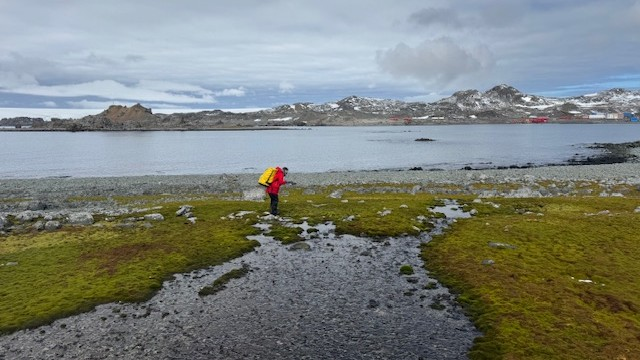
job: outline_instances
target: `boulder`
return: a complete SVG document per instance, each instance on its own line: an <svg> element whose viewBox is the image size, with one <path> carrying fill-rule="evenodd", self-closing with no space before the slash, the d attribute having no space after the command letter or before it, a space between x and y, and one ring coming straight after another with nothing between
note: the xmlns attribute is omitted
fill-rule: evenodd
<svg viewBox="0 0 640 360"><path fill-rule="evenodd" d="M59 221L49 220L51 221L47 221L44 225L44 229L47 231L52 231L61 228L61 225Z"/></svg>
<svg viewBox="0 0 640 360"><path fill-rule="evenodd" d="M91 225L94 223L94 219L91 213L85 212L81 212L79 213L73 213L68 215L67 220L69 224L74 225Z"/></svg>
<svg viewBox="0 0 640 360"><path fill-rule="evenodd" d="M144 216L144 219L148 221L163 221L164 219L163 215L158 213L153 213L155 214L148 214Z"/></svg>
<svg viewBox="0 0 640 360"><path fill-rule="evenodd" d="M38 221L34 224L32 226L33 229L37 231L41 231L45 229L45 222L40 220L41 221Z"/></svg>
<svg viewBox="0 0 640 360"><path fill-rule="evenodd" d="M176 216L183 216L188 213L193 209L193 207L189 205L184 205L180 207L178 211L176 211Z"/></svg>
<svg viewBox="0 0 640 360"><path fill-rule="evenodd" d="M245 190L243 192L243 200L250 201L261 201L263 200L265 196L265 192L263 188L251 188L253 189Z"/></svg>
<svg viewBox="0 0 640 360"><path fill-rule="evenodd" d="M21 212L15 216L16 220L20 222L21 223L22 223L31 221L39 216L34 211L28 210L26 211Z"/></svg>
<svg viewBox="0 0 640 360"><path fill-rule="evenodd" d="M308 243L304 242L297 242L290 246L289 249L291 251L311 251L311 247Z"/></svg>
<svg viewBox="0 0 640 360"><path fill-rule="evenodd" d="M8 222L5 216L1 215L0 216L0 230L2 230L5 226L6 224L7 226Z"/></svg>

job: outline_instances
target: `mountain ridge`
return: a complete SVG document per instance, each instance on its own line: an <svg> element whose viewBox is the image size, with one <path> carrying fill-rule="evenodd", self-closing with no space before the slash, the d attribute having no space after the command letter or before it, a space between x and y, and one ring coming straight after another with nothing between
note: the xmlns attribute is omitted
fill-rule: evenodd
<svg viewBox="0 0 640 360"><path fill-rule="evenodd" d="M322 104L300 103L282 105L269 109L245 113L236 113L214 110L191 113L153 114L151 110L139 104L130 107L114 105L99 114L86 116L80 119L53 119L47 122L29 118L1 119L0 126L12 126L18 124L44 130L157 130L184 129L190 130L228 128L252 128L264 126L316 126L422 124L506 123L525 122L530 118L544 118L550 122L619 122L630 121L623 117L623 113L640 113L640 90L614 88L596 93L564 98L538 96L524 93L509 85L501 84L483 92L473 89L457 91L450 96L431 103L349 96L334 102L327 102Z"/></svg>

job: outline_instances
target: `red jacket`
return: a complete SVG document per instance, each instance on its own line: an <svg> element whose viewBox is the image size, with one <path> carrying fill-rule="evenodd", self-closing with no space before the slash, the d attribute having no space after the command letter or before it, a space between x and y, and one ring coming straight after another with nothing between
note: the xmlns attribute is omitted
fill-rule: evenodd
<svg viewBox="0 0 640 360"><path fill-rule="evenodd" d="M286 182L284 178L284 174L283 170L279 167L276 167L276 173L272 182L267 188L266 191L268 194L272 194L277 195L279 192L280 186L286 184Z"/></svg>

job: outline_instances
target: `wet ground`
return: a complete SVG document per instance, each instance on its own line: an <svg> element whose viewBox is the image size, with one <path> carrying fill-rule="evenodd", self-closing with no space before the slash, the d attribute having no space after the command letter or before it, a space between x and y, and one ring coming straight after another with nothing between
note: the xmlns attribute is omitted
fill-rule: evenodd
<svg viewBox="0 0 640 360"><path fill-rule="evenodd" d="M108 304L99 306L92 312L56 321L51 325L19 332L0 338L0 359L309 359L465 359L474 338L481 335L463 314L451 295L425 273L419 254L419 243L429 240L429 236L375 240L350 236L334 236L332 224L326 224L304 242L286 246L264 235L254 237L262 244L255 251L223 265L176 276L150 301L139 304ZM224 290L208 296L199 296L198 291L224 274L247 265L250 270L243 278L231 280ZM416 272L412 275L401 275L400 267L410 264ZM265 219L264 229L268 229L267 223L274 219Z"/></svg>

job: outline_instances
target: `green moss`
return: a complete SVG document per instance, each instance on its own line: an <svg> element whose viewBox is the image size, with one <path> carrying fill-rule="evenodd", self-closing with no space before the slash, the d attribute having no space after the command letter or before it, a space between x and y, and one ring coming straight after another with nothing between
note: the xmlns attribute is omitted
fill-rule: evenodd
<svg viewBox="0 0 640 360"><path fill-rule="evenodd" d="M245 264L240 268L231 270L223 275L217 279L210 285L203 288L199 291L199 295L202 296L212 295L226 288L226 284L233 279L241 278L248 274L250 270L249 266Z"/></svg>
<svg viewBox="0 0 640 360"><path fill-rule="evenodd" d="M590 359L632 358L640 352L639 335L640 285L639 245L640 217L634 210L638 205L638 189L622 186L614 190L625 193L626 198L568 197L533 199L494 199L475 204L473 195L439 196L456 199L466 210L473 208L479 212L473 218L459 220L444 234L436 237L422 248L422 256L431 275L458 294L458 300L472 316L484 336L477 339L469 355L472 359L545 359L549 358ZM0 333L47 323L55 319L91 309L98 304L113 301L142 301L152 295L171 274L215 265L241 255L259 245L245 237L259 232L253 226L259 219L253 216L230 220L227 215L241 211L263 212L267 203L234 201L239 197L226 194L227 199L209 194L177 199L172 196L145 196L114 199L123 204L138 204L145 207L161 205L165 221L153 224L152 228L123 229L116 226L120 218L99 228L64 228L56 232L16 234L2 237L0 244L0 264L12 262L19 265L0 267L0 309ZM411 185L364 185L358 186L316 188L312 195L295 188L282 195L281 210L295 225L305 220L310 224L334 222L337 233L379 238L417 234L432 227L427 219L436 216L427 209L444 202L427 193L411 194ZM273 222L271 235L285 243L298 240L301 229ZM174 214L176 209L186 203L193 205L198 221L193 225ZM584 182L573 186L599 194L602 189L600 184ZM477 184L482 189L515 189L519 186L508 184ZM489 242L513 245L507 248L491 248ZM335 190L342 192L339 199L328 197ZM481 265L487 258L495 261L493 266ZM594 283L578 282L587 278Z"/></svg>
<svg viewBox="0 0 640 360"><path fill-rule="evenodd" d="M639 240L640 222L634 211L638 199L618 198L574 198L519 199L491 199L502 206L498 209L491 207L483 208L477 217L457 222L450 231L425 245L422 252L427 268L448 286L460 293L459 299L473 315L475 323L486 335L477 341L470 354L471 358L522 358L605 359L628 357L640 352L636 335L640 332L640 320L635 314L640 307L640 288L636 280L640 273L637 260L640 256ZM488 246L489 241L513 245L515 249L499 249ZM486 258L496 262L491 268L481 265ZM594 283L579 282L588 279Z"/></svg>
<svg viewBox="0 0 640 360"><path fill-rule="evenodd" d="M402 265L400 268L400 274L405 275L410 275L414 274L414 271L412 266L408 265Z"/></svg>
<svg viewBox="0 0 640 360"><path fill-rule="evenodd" d="M431 290L439 288L437 282L431 281L425 285L424 288L426 290Z"/></svg>
<svg viewBox="0 0 640 360"><path fill-rule="evenodd" d="M289 244L303 240L303 239L300 235L301 230L297 227L293 226L285 226L278 223L274 223L271 227L271 231L267 234L271 236L275 239L285 244Z"/></svg>
<svg viewBox="0 0 640 360"><path fill-rule="evenodd" d="M32 233L6 236L0 244L0 263L15 262L18 266L0 266L0 308L8 310L0 312L0 332L4 333L27 327L39 326L59 318L90 310L98 304L113 301L142 301L149 298L171 274L188 271L222 263L253 249L258 243L245 237L258 231L243 219L231 220L221 218L236 211L255 209L256 203L219 201L200 202L191 203L198 218L196 224L185 223L184 218L175 216L175 211L182 203L166 204L161 211L166 220L149 228L122 229L109 224L104 227L64 228L55 232Z"/></svg>

